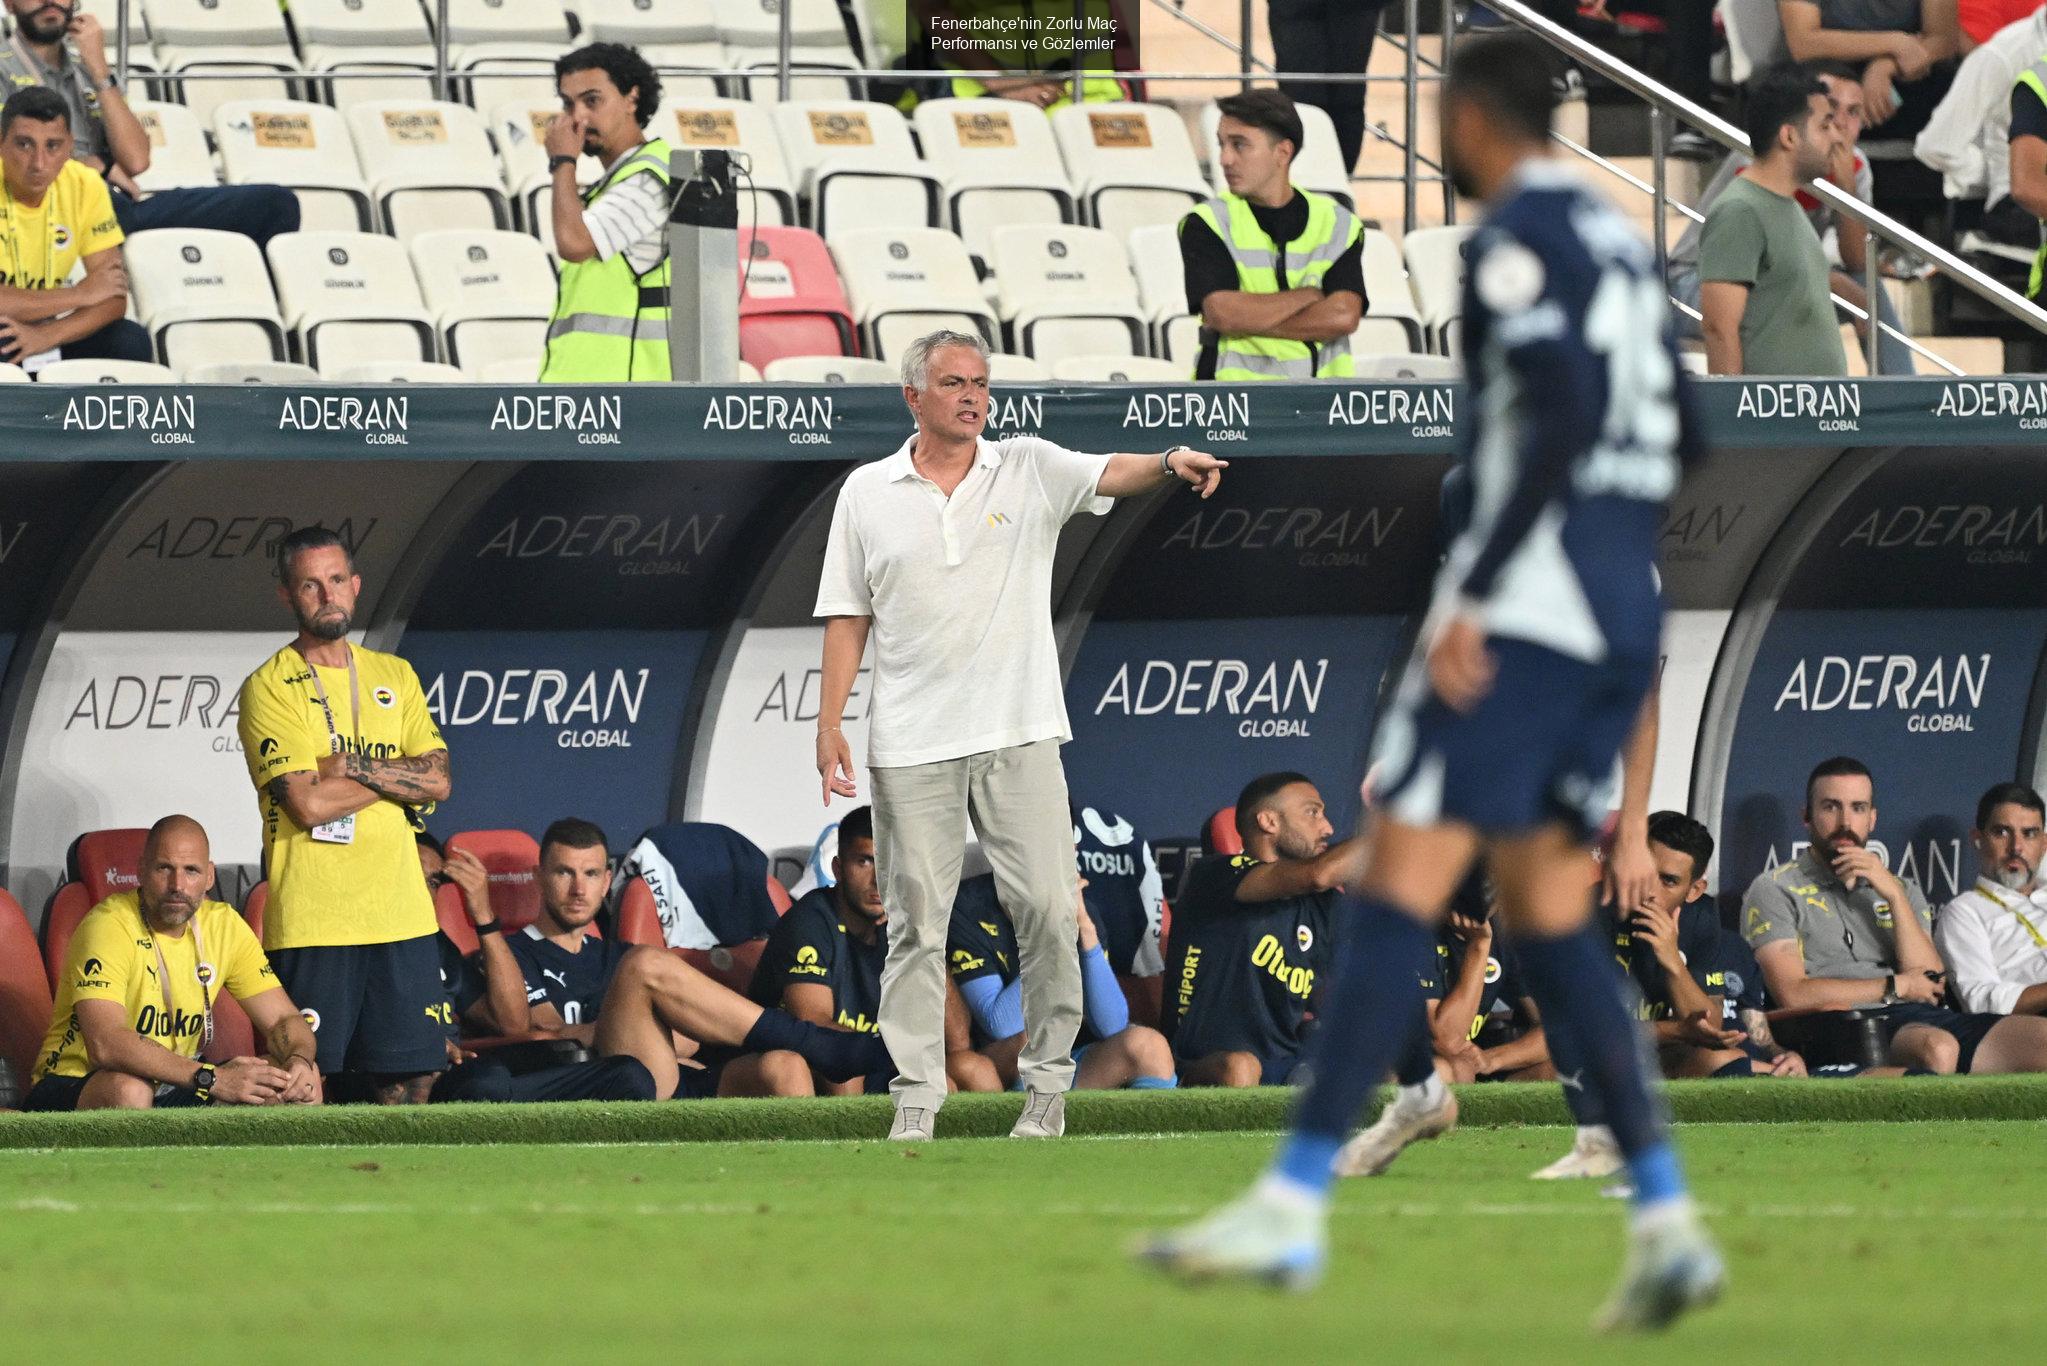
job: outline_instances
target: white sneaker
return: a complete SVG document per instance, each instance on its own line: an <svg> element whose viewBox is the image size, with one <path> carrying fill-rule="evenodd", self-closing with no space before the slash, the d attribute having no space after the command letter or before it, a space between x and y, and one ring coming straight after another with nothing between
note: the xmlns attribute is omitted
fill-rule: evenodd
<svg viewBox="0 0 2047 1366"><path fill-rule="evenodd" d="M1326 1256L1326 1231L1323 1213L1306 1201L1277 1199L1259 1186L1198 1222L1176 1232L1159 1235L1139 1247L1137 1255L1181 1279L1196 1281L1225 1276L1255 1279L1292 1291L1307 1291L1320 1280Z"/></svg>
<svg viewBox="0 0 2047 1366"><path fill-rule="evenodd" d="M1689 1213L1666 1223L1633 1231L1621 1283L1594 1321L1595 1330L1605 1333L1654 1331L1664 1329L1686 1311L1712 1304L1724 1290L1726 1274L1722 1257L1695 1218Z"/></svg>
<svg viewBox="0 0 2047 1366"><path fill-rule="evenodd" d="M1010 1138L1051 1138L1063 1136L1065 1125L1065 1093L1028 1091L1024 1110L1010 1132Z"/></svg>
<svg viewBox="0 0 2047 1366"><path fill-rule="evenodd" d="M889 1142L928 1142L934 1139L934 1112L926 1108L913 1106L904 1106L897 1108L889 1135Z"/></svg>
<svg viewBox="0 0 2047 1366"><path fill-rule="evenodd" d="M1619 1148L1609 1129L1601 1127L1579 1133L1571 1150L1563 1157L1530 1175L1535 1180L1602 1179L1622 1171L1624 1164Z"/></svg>
<svg viewBox="0 0 2047 1366"><path fill-rule="evenodd" d="M1338 1176L1376 1176L1385 1172L1407 1145L1444 1135L1455 1126L1459 1108L1454 1095L1445 1088L1440 1104L1426 1109L1410 1109L1399 1095L1388 1102L1375 1123L1349 1140L1340 1151L1334 1163Z"/></svg>

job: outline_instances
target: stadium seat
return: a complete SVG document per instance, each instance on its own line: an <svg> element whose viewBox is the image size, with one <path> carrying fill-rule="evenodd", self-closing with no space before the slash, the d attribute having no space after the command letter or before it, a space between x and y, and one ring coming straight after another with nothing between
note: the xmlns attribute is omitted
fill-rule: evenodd
<svg viewBox="0 0 2047 1366"><path fill-rule="evenodd" d="M1151 224L1133 230L1129 237L1129 257L1149 327L1149 352L1187 366L1190 375L1199 353L1200 319L1188 311L1185 277L1177 224Z"/></svg>
<svg viewBox="0 0 2047 1366"><path fill-rule="evenodd" d="M294 190L301 204L303 231L370 230L374 225L373 204L343 116L329 106L297 101L240 101L221 104L214 112L212 126L226 184L282 184Z"/></svg>
<svg viewBox="0 0 2047 1366"><path fill-rule="evenodd" d="M533 238L513 231L450 230L420 233L408 247L428 309L440 331L443 348L451 362L472 372L496 360L517 359L533 365L545 350L547 323L555 302L556 282L544 248Z"/></svg>
<svg viewBox="0 0 2047 1366"><path fill-rule="evenodd" d="M1172 361L1133 355L1078 355L1053 359L1050 365L1050 378L1056 382L1079 383L1177 383L1188 379L1188 367Z"/></svg>
<svg viewBox="0 0 2047 1366"><path fill-rule="evenodd" d="M1420 228L1406 234L1402 251L1430 350L1448 355L1462 303L1462 290L1466 273L1465 245L1473 230L1468 226Z"/></svg>
<svg viewBox="0 0 2047 1366"><path fill-rule="evenodd" d="M290 46L282 9L271 0L145 0L149 31L154 43L160 47L218 50L251 47Z"/></svg>
<svg viewBox="0 0 2047 1366"><path fill-rule="evenodd" d="M737 365L738 383L763 383L763 374L750 363L744 360L738 360Z"/></svg>
<svg viewBox="0 0 2047 1366"><path fill-rule="evenodd" d="M673 949L694 968L742 995L748 992L766 940L754 939L739 944L708 949ZM616 937L633 944L661 947L666 943L653 894L643 878L633 877L620 890L615 922ZM771 874L767 877L768 894L778 916L785 914L791 903L787 890Z"/></svg>
<svg viewBox="0 0 2047 1366"><path fill-rule="evenodd" d="M186 50L163 47L156 52L162 71L182 75L183 80L154 82L169 88L202 123L209 122L223 104L255 99L284 100L292 97L292 79L301 71L297 57L289 46L236 49L228 56L220 56L220 49ZM271 72L276 79L250 79ZM209 75L222 77L216 80L204 79Z"/></svg>
<svg viewBox="0 0 2047 1366"><path fill-rule="evenodd" d="M1347 168L1343 164L1337 136L1328 114L1315 104L1297 103L1295 107L1302 121L1304 137L1290 168L1290 180L1295 186L1327 195L1355 209L1355 198ZM1227 189L1217 148L1217 131L1222 115L1216 103L1210 100L1200 111L1202 149L1211 166L1211 186L1218 195Z"/></svg>
<svg viewBox="0 0 2047 1366"><path fill-rule="evenodd" d="M1043 363L1035 358L1007 353L997 352L989 356L990 382L996 384L1042 383L1049 379L1049 371Z"/></svg>
<svg viewBox="0 0 2047 1366"><path fill-rule="evenodd" d="M663 947L664 939L653 894L643 878L633 877L621 889L616 913L614 938L630 944Z"/></svg>
<svg viewBox="0 0 2047 1366"><path fill-rule="evenodd" d="M881 361L848 356L796 356L780 358L769 363L762 372L765 381L772 384L793 383L871 383L894 384L898 379L897 368Z"/></svg>
<svg viewBox="0 0 2047 1366"><path fill-rule="evenodd" d="M111 57L122 0L79 0L75 10L99 18L107 34L109 53ZM147 9L137 0L128 0L127 8L132 42L138 46L151 40Z"/></svg>
<svg viewBox="0 0 2047 1366"><path fill-rule="evenodd" d="M561 0L525 0L513 5L501 0L448 0L448 39L451 68L462 75L457 87L481 109L509 99L543 97L554 92L553 62L571 46L571 28Z"/></svg>
<svg viewBox="0 0 2047 1366"><path fill-rule="evenodd" d="M665 138L676 148L718 148L744 154L739 223L742 228L798 224L797 183L779 133L765 108L740 100L695 96L679 98L672 94L665 99L649 127L649 135Z"/></svg>
<svg viewBox="0 0 2047 1366"><path fill-rule="evenodd" d="M137 318L148 331L164 364L180 370L204 362L279 361L287 355L284 329L261 251L249 237L228 231L194 229L158 229L129 235L123 246Z"/></svg>
<svg viewBox="0 0 2047 1366"><path fill-rule="evenodd" d="M291 362L219 362L188 366L182 372L183 381L190 384L269 384L302 385L321 382L322 377L308 366Z"/></svg>
<svg viewBox="0 0 2047 1366"><path fill-rule="evenodd" d="M536 919L542 906L538 878L540 848L534 837L521 830L502 829L460 832L445 840L449 855L466 850L486 867L491 907L508 932L519 931Z"/></svg>
<svg viewBox="0 0 2047 1366"><path fill-rule="evenodd" d="M351 105L346 120L381 220L390 234L404 241L425 230L455 228L507 229L512 226L511 208L483 119L465 104L368 99Z"/></svg>
<svg viewBox="0 0 2047 1366"><path fill-rule="evenodd" d="M1235 807L1232 805L1221 809L1211 815L1203 828L1201 844L1205 852L1212 855L1234 856L1243 852L1243 843L1235 825Z"/></svg>
<svg viewBox="0 0 2047 1366"><path fill-rule="evenodd" d="M332 78L316 83L326 99L343 110L365 100L432 100L435 96L431 75L435 52L424 10L413 0L293 0L290 8L306 72ZM344 79L367 74L377 79Z"/></svg>
<svg viewBox="0 0 2047 1366"><path fill-rule="evenodd" d="M1408 269L1391 237L1379 229L1367 227L1362 238L1361 269L1367 295L1365 311L1352 342L1354 352L1421 351L1428 343L1410 284Z"/></svg>
<svg viewBox="0 0 2047 1366"><path fill-rule="evenodd" d="M1064 107L1051 115L1052 128L1080 202L1083 222L1106 229L1120 241L1127 240L1131 230L1147 224L1176 222L1195 204L1211 196L1180 115L1162 106L1117 101Z"/></svg>
<svg viewBox="0 0 2047 1366"><path fill-rule="evenodd" d="M140 188L148 192L179 188L212 188L220 183L207 143L203 123L187 105L136 100L130 106L150 141L150 166L136 180Z"/></svg>
<svg viewBox="0 0 2047 1366"><path fill-rule="evenodd" d="M147 828L125 828L88 832L77 837L67 853L67 880L54 894L45 913L42 928L42 950L47 982L53 991L71 938L90 909L112 894L137 888L139 881L137 872L148 833Z"/></svg>
<svg viewBox="0 0 2047 1366"><path fill-rule="evenodd" d="M450 881L440 886L433 895L438 928L456 947L465 958L479 951L480 942L473 924L466 915L464 892Z"/></svg>
<svg viewBox="0 0 2047 1366"><path fill-rule="evenodd" d="M883 359L895 357L903 346L937 328L975 331L992 340L996 327L964 243L955 235L937 228L843 230L827 240L864 340L863 353Z"/></svg>
<svg viewBox="0 0 2047 1366"><path fill-rule="evenodd" d="M1356 360L1356 376L1361 379L1391 381L1453 381L1463 378L1462 365L1454 358L1424 353L1383 353L1374 355L1357 355Z"/></svg>
<svg viewBox="0 0 2047 1366"><path fill-rule="evenodd" d="M7 1065L15 1087L25 1096L38 1052L53 1017L52 985L24 911L11 895L0 889L0 1061Z"/></svg>
<svg viewBox="0 0 2047 1366"><path fill-rule="evenodd" d="M283 315L304 361L323 374L356 365L406 359L429 360L435 356L433 324L427 314L404 246L391 238L367 233L304 232L275 236L266 248Z"/></svg>
<svg viewBox="0 0 2047 1366"><path fill-rule="evenodd" d="M806 207L806 223L829 239L835 222L864 228L932 226L939 221L939 180L934 170L919 158L906 121L892 106L856 101L794 100L772 106L771 113Z"/></svg>
<svg viewBox="0 0 2047 1366"><path fill-rule="evenodd" d="M709 0L708 11L717 37L727 49L777 49L782 15L779 7L759 0ZM784 0L789 6L792 52L806 52L817 49L840 51L850 46L847 31L835 0ZM678 4L677 9L696 8Z"/></svg>
<svg viewBox="0 0 2047 1366"><path fill-rule="evenodd" d="M921 101L914 113L915 125L926 159L941 176L943 221L966 240L970 251L985 260L989 259L989 235L997 226L1072 223L1078 219L1074 193L1047 118L1033 105L1004 99L940 99Z"/></svg>
<svg viewBox="0 0 2047 1366"><path fill-rule="evenodd" d="M548 169L544 142L547 125L560 110L558 99L508 101L492 106L488 128L498 153L504 183L509 192L522 230L538 238L551 256L554 252L551 207L552 177ZM595 157L585 156L578 161L578 184L587 189L601 175L602 167Z"/></svg>
<svg viewBox="0 0 2047 1366"><path fill-rule="evenodd" d="M260 941L262 935L268 897L268 882L264 880L256 883L249 891L241 908L243 918Z"/></svg>
<svg viewBox="0 0 2047 1366"><path fill-rule="evenodd" d="M334 383L368 386L394 384L466 384L475 382L474 377L459 367L436 361L392 359L394 360L353 364L336 370L324 377Z"/></svg>
<svg viewBox="0 0 2047 1366"><path fill-rule="evenodd" d="M24 383L31 382L32 377L18 365L12 363L0 362L0 383Z"/></svg>
<svg viewBox="0 0 2047 1366"><path fill-rule="evenodd" d="M1147 331L1137 289L1122 243L1100 229L1063 225L1028 224L996 228L991 237L991 263L998 286L998 306L1008 348L1033 356L1141 353L1147 345Z"/></svg>
<svg viewBox="0 0 2047 1366"><path fill-rule="evenodd" d="M742 279L739 328L740 354L750 363L762 368L784 356L852 355L857 349L851 310L827 245L817 234L803 228L765 227L754 230L741 228L739 245Z"/></svg>
<svg viewBox="0 0 2047 1366"><path fill-rule="evenodd" d="M669 61L669 49L686 45L702 47L715 57L719 33L711 7L700 3L647 3L643 0L575 0L574 6L584 41L621 43L638 47L651 63L659 65L688 65Z"/></svg>
<svg viewBox="0 0 2047 1366"><path fill-rule="evenodd" d="M52 362L35 371L35 378L42 383L81 384L152 385L172 384L176 382L176 373L168 367L152 363L117 360L74 359Z"/></svg>

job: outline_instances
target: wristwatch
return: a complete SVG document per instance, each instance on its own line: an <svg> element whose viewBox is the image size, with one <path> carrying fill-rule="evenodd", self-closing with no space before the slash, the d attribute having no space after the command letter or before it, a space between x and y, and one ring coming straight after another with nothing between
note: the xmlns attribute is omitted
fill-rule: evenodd
<svg viewBox="0 0 2047 1366"><path fill-rule="evenodd" d="M1170 462L1171 456L1182 451L1190 451L1191 447L1182 444L1173 446L1162 454L1161 458L1162 470L1170 476L1178 477Z"/></svg>
<svg viewBox="0 0 2047 1366"><path fill-rule="evenodd" d="M550 173L564 166L574 166L578 159L575 155L557 154L549 157L548 162L548 168Z"/></svg>
<svg viewBox="0 0 2047 1366"><path fill-rule="evenodd" d="M194 1076L192 1088L198 1101L203 1104L212 1104L211 1092L215 1082L216 1076L215 1067L201 1063Z"/></svg>
<svg viewBox="0 0 2047 1366"><path fill-rule="evenodd" d="M1884 994L1882 998L1882 1004L1889 1005L1897 1003L1898 999L1896 992L1896 975L1893 973L1886 976Z"/></svg>

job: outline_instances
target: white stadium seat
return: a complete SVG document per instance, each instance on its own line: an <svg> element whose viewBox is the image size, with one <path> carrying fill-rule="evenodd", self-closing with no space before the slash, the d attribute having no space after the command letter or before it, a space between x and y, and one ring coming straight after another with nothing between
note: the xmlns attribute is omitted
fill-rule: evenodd
<svg viewBox="0 0 2047 1366"><path fill-rule="evenodd" d="M1200 319L1188 311L1183 261L1176 224L1151 224L1133 230L1129 236L1130 260L1149 327L1151 352L1187 366L1190 373L1199 355Z"/></svg>
<svg viewBox="0 0 2047 1366"><path fill-rule="evenodd" d="M1462 378L1462 365L1456 360L1448 357L1422 353L1385 353L1356 357L1356 375L1360 379L1391 381L1452 381Z"/></svg>
<svg viewBox="0 0 2047 1366"><path fill-rule="evenodd" d="M379 100L406 100L430 103L435 97L432 69L432 50L350 48L330 49L306 55L307 72L322 78L315 83L326 98L343 112L360 102Z"/></svg>
<svg viewBox="0 0 2047 1366"><path fill-rule="evenodd" d="M227 48L257 46L290 46L281 8L272 0L142 0L153 40L159 47Z"/></svg>
<svg viewBox="0 0 2047 1366"><path fill-rule="evenodd" d="M1210 196L1181 117L1172 110L1157 105L1119 102L1069 106L1051 114L1054 133L1082 206L1083 221L1109 230L1119 240L1127 240L1130 230L1150 223L1177 222L1193 205Z"/></svg>
<svg viewBox="0 0 2047 1366"><path fill-rule="evenodd" d="M835 225L860 228L934 226L938 221L939 182L936 173L918 156L906 121L894 107L859 101L792 101L771 106L771 114L808 209L808 224L827 238Z"/></svg>
<svg viewBox="0 0 2047 1366"><path fill-rule="evenodd" d="M524 230L538 238L551 255L554 249L551 213L552 176L548 170L544 136L549 121L560 112L559 101L511 101L492 107L489 130L500 160L503 179ZM577 165L579 186L593 185L603 169L595 157L583 156Z"/></svg>
<svg viewBox="0 0 2047 1366"><path fill-rule="evenodd" d="M452 363L474 373L497 360L519 360L536 368L545 348L546 328L555 298L555 275L544 248L529 235L508 231L445 230L418 234L408 246L428 310L440 331L444 351Z"/></svg>
<svg viewBox="0 0 2047 1366"><path fill-rule="evenodd" d="M227 184L281 184L294 190L300 200L303 230L368 230L375 223L369 192L342 114L316 102L282 101L235 101L218 106L211 121Z"/></svg>
<svg viewBox="0 0 2047 1366"><path fill-rule="evenodd" d="M474 383L473 377L459 368L441 363L424 361L388 360L346 366L327 377L337 384L372 385L416 383Z"/></svg>
<svg viewBox="0 0 2047 1366"><path fill-rule="evenodd" d="M864 96L863 82L849 73L859 68L859 60L850 50L799 49L792 50L790 99L806 101L857 101ZM779 99L778 59L776 49L726 49L724 65L756 73L732 79L735 94L756 102L771 103Z"/></svg>
<svg viewBox="0 0 2047 1366"><path fill-rule="evenodd" d="M767 0L709 0L708 9L718 37L729 48L775 49L778 45L781 16L780 4ZM788 4L793 49L842 49L848 46L848 33L835 0L781 0ZM696 5L677 4L676 8L695 9Z"/></svg>
<svg viewBox="0 0 2047 1366"><path fill-rule="evenodd" d="M1064 354L1116 354L1141 351L1147 343L1147 330L1136 286L1122 245L1103 230L1073 226L1030 224L997 228L992 235L992 265L998 285L998 313L1013 349L1034 357Z"/></svg>
<svg viewBox="0 0 2047 1366"><path fill-rule="evenodd" d="M191 365L182 370L182 378L188 384L276 384L301 385L323 382L322 377L308 366L289 362L235 362L230 361Z"/></svg>
<svg viewBox="0 0 2047 1366"><path fill-rule="evenodd" d="M751 364L742 359L737 362L738 382L743 383L755 384L763 382L763 376L760 371Z"/></svg>
<svg viewBox="0 0 2047 1366"><path fill-rule="evenodd" d="M151 335L158 355L172 368L183 369L203 361L243 362L284 360L286 353L285 330L261 252L249 237L228 231L189 229L160 229L128 235L123 250L134 297L134 314Z"/></svg>
<svg viewBox="0 0 2047 1366"><path fill-rule="evenodd" d="M793 226L798 223L796 179L778 133L766 108L742 100L697 97L665 100L649 127L649 135L664 138L675 148L720 148L743 154L749 169L741 183L740 226ZM750 191L758 194L757 206L752 201Z"/></svg>
<svg viewBox="0 0 2047 1366"><path fill-rule="evenodd" d="M1053 382L1101 383L1120 382L1143 383L1168 383L1186 381L1189 377L1188 368L1172 362L1143 356L1083 355L1054 360L1049 368Z"/></svg>
<svg viewBox="0 0 2047 1366"><path fill-rule="evenodd" d="M201 122L190 108L181 104L136 100L129 105L150 140L150 166L136 181L144 191L180 188L203 188L217 186L219 181Z"/></svg>
<svg viewBox="0 0 2047 1366"><path fill-rule="evenodd" d="M176 373L168 367L152 363L117 360L84 359L59 360L41 367L34 374L39 382L65 384L171 385L177 381Z"/></svg>
<svg viewBox="0 0 2047 1366"><path fill-rule="evenodd" d="M827 242L866 344L861 348L870 355L889 360L900 354L901 347L934 329L949 328L993 337L996 325L965 247L956 235L934 228L884 229L843 229Z"/></svg>
<svg viewBox="0 0 2047 1366"><path fill-rule="evenodd" d="M120 14L121 0L79 0L76 11L92 15L100 20L107 34L109 57L113 56L114 39ZM147 9L137 0L127 0L132 44L139 46L151 40Z"/></svg>
<svg viewBox="0 0 2047 1366"><path fill-rule="evenodd" d="M12 363L0 362L0 384L13 383L24 383L31 382L32 377L18 365Z"/></svg>
<svg viewBox="0 0 2047 1366"><path fill-rule="evenodd" d="M996 384L1041 383L1049 379L1049 370L1042 362L1034 358L1007 353L996 352L989 356L990 382Z"/></svg>
<svg viewBox="0 0 2047 1366"><path fill-rule="evenodd" d="M445 228L510 228L510 203L483 120L472 108L451 102L375 101L352 104L345 116L385 229L403 240L425 230Z"/></svg>
<svg viewBox="0 0 2047 1366"><path fill-rule="evenodd" d="M267 251L284 319L297 340L302 359L324 375L354 365L395 360L431 360L435 356L433 324L424 306L405 247L390 237L367 233L301 232L273 237Z"/></svg>
<svg viewBox="0 0 2047 1366"><path fill-rule="evenodd" d="M965 239L972 254L988 260L990 232L997 226L1037 223L1073 223L1077 218L1073 191L1047 117L1033 105L1002 99L938 99L921 101L914 112L914 123L926 159L942 180L943 221Z"/></svg>
<svg viewBox="0 0 2047 1366"><path fill-rule="evenodd" d="M380 79L323 82L331 101L343 109L361 100L432 99L435 95L430 77L434 59L433 41L424 10L413 0L292 0L291 13L307 72L334 75L376 73ZM396 80L381 78L400 72L412 79Z"/></svg>
<svg viewBox="0 0 2047 1366"><path fill-rule="evenodd" d="M1378 228L1365 228L1360 266L1367 293L1365 314L1353 339L1353 351L1366 352L1420 351L1427 341L1409 281L1408 269L1392 239Z"/></svg>
<svg viewBox="0 0 2047 1366"><path fill-rule="evenodd" d="M301 70L297 55L289 46L233 49L224 57L219 50L159 49L157 56L161 71L187 76L182 82L154 82L169 88L174 98L184 103L202 123L210 122L216 110L224 104L255 99L283 100L293 95L290 79ZM248 78L274 72L275 80ZM216 80L203 79L210 74L229 78Z"/></svg>
<svg viewBox="0 0 2047 1366"><path fill-rule="evenodd" d="M473 60L463 68L463 77L455 83L462 101L482 110L510 100L558 99L558 86L553 70L553 57L537 55L484 56Z"/></svg>
<svg viewBox="0 0 2047 1366"><path fill-rule="evenodd" d="M869 383L896 384L899 378L898 368L882 361L864 358L837 356L806 356L802 357L785 357L769 362L762 373L767 383Z"/></svg>
<svg viewBox="0 0 2047 1366"><path fill-rule="evenodd" d="M1329 115L1316 105L1301 103L1295 106L1302 121L1304 138L1290 169L1290 180L1295 186L1328 195L1341 201L1347 207L1356 207L1348 168L1344 167L1339 142ZM1227 189L1217 145L1217 131L1222 114L1213 100L1201 110L1202 149L1211 166L1211 186L1218 195Z"/></svg>
<svg viewBox="0 0 2047 1366"><path fill-rule="evenodd" d="M719 36L712 8L698 0L668 0L667 4L645 0L576 0L575 9L582 28L582 40L624 43L638 47L650 62L656 61L649 51L684 45L716 45Z"/></svg>
<svg viewBox="0 0 2047 1366"><path fill-rule="evenodd" d="M552 64L571 44L570 24L560 0L448 0L448 38L451 66L466 77L460 84L469 87L472 100L480 108L514 98L523 99L553 91ZM483 79L484 72L509 73Z"/></svg>
<svg viewBox="0 0 2047 1366"><path fill-rule="evenodd" d="M1403 253L1430 350L1449 355L1462 305L1462 290L1466 273L1465 248L1472 231L1468 225L1417 229L1404 236Z"/></svg>

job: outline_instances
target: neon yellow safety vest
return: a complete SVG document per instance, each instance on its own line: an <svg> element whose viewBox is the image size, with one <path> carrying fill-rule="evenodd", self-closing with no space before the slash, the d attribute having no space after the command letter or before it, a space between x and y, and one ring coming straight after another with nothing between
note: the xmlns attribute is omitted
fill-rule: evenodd
<svg viewBox="0 0 2047 1366"><path fill-rule="evenodd" d="M623 383L671 380L668 326L670 311L670 261L665 248L659 263L644 275L635 273L624 251L606 259L560 263L557 302L549 326L541 382ZM626 157L583 197L586 208L632 175L654 175L665 188L670 182L668 143L655 138Z"/></svg>
<svg viewBox="0 0 2047 1366"><path fill-rule="evenodd" d="M1301 236L1281 247L1259 225L1246 198L1227 193L1198 205L1191 213L1217 234L1236 265L1239 290L1251 293L1279 293L1281 266L1289 288L1319 288L1330 267L1362 237L1363 222L1334 198L1293 187L1308 203L1307 223ZM1348 336L1317 343L1258 336L1220 336L1204 329L1204 341L1213 340L1217 347L1215 380L1233 382L1353 377L1355 372Z"/></svg>
<svg viewBox="0 0 2047 1366"><path fill-rule="evenodd" d="M2029 88L2047 106L2047 54L2043 54L2033 65L2018 75L2014 85ZM2047 276L2047 228L2043 228L2043 240L2035 255L2028 283L2027 298L2038 298L2042 292L2043 276Z"/></svg>
<svg viewBox="0 0 2047 1366"><path fill-rule="evenodd" d="M1071 2L1057 8L1014 0L982 0L973 7L973 15L999 43L1006 35L1009 47L990 53L1007 66L1062 76L1063 95L1044 109L1047 115L1071 104L1071 60L1075 36L1070 23L1076 17ZM1083 102L1091 103L1129 100L1129 89L1112 74L1083 76ZM1079 35L1082 41L1106 41L1107 27L1115 13L1108 0L1086 0L1081 19L1091 27ZM978 78L955 74L951 83L954 98L980 98L988 95L987 86ZM1083 70L1105 70L1108 64L1105 51L1083 47ZM1059 28L1031 28L1026 22L1055 16ZM943 48L934 53L947 66Z"/></svg>

